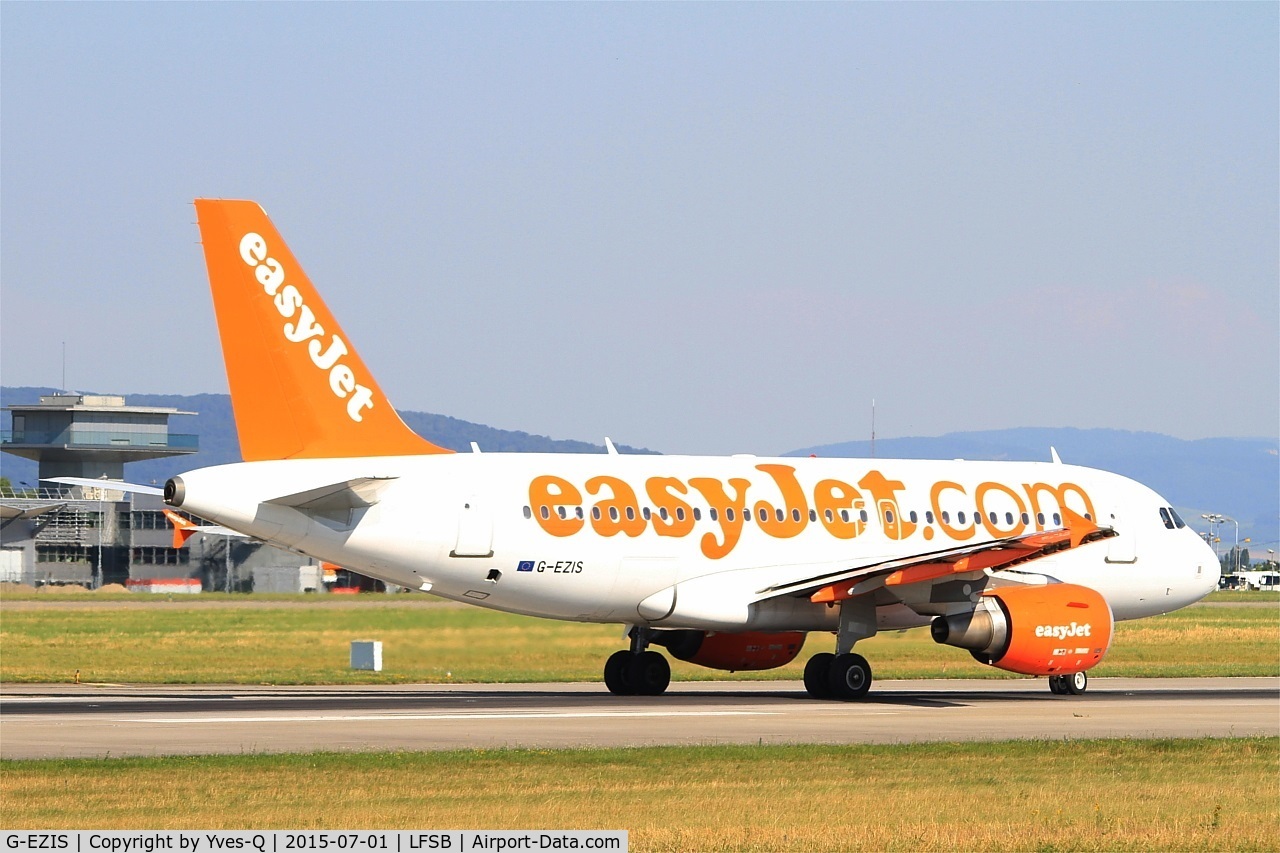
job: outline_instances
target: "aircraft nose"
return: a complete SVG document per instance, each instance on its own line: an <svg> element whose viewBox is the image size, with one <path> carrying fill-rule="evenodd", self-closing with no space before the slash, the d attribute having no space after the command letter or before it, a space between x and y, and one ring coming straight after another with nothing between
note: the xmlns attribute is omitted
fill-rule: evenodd
<svg viewBox="0 0 1280 853"><path fill-rule="evenodd" d="M1221 575L1221 568L1216 554L1211 546L1202 540L1198 540L1199 547L1193 556L1193 561L1196 567L1196 579L1201 590L1199 598L1217 589Z"/></svg>

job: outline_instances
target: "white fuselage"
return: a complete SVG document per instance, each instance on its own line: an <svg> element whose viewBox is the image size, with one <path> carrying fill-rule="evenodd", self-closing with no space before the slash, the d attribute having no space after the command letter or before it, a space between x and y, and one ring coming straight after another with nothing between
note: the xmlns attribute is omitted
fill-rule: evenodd
<svg viewBox="0 0 1280 853"><path fill-rule="evenodd" d="M576 621L636 623L715 630L833 630L836 610L806 599L772 596L769 588L840 570L1063 526L1061 504L1118 534L1017 567L1021 581L1037 576L1091 587L1104 595L1117 621L1164 613L1194 602L1216 587L1219 566L1210 549L1191 529L1166 522L1167 501L1135 481L1095 469L1048 463L789 458L474 453L414 456L252 462L201 469L182 475L184 510L257 538L406 587L505 611ZM334 515L273 503L274 499L357 478L385 478L370 505ZM902 597L877 597L880 628L911 627L969 602L913 600L905 589Z"/></svg>

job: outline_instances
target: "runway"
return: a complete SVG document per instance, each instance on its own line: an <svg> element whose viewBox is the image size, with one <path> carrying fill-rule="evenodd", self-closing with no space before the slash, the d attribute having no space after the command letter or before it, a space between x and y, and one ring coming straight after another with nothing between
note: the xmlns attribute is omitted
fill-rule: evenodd
<svg viewBox="0 0 1280 853"><path fill-rule="evenodd" d="M1054 697L1043 679L879 681L866 701L848 703L810 700L798 682L678 682L662 697L614 697L599 684L544 684L287 687L124 685L5 685L0 692L0 756L4 759L143 755L527 747L544 748L745 743L880 743L1050 738L1229 736L1280 735L1280 678L1116 679L1093 679L1085 696Z"/></svg>

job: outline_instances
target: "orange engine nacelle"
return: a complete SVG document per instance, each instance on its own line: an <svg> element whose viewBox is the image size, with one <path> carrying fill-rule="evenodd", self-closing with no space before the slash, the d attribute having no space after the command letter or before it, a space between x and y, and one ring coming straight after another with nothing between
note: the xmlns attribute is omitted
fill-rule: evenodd
<svg viewBox="0 0 1280 853"><path fill-rule="evenodd" d="M806 636L805 632L765 633L758 632L736 633L708 632L696 630L673 630L660 632L651 641L667 648L675 658L705 667L730 671L763 670L782 666L794 660L803 646Z"/></svg>
<svg viewBox="0 0 1280 853"><path fill-rule="evenodd" d="M1114 622L1108 603L1096 590L1073 584L1051 584L1042 586L1008 587L985 592L973 611L933 619L931 633L936 642L968 649L977 660L1010 671L1030 675L1048 675L1080 672L1095 666L1105 654L1111 641Z"/></svg>

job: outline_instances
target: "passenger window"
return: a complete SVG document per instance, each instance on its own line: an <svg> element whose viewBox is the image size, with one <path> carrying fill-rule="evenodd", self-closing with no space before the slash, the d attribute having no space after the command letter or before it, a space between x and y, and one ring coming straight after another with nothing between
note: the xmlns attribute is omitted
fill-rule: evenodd
<svg viewBox="0 0 1280 853"><path fill-rule="evenodd" d="M669 520L669 515L667 509L664 507L659 509L659 515L662 520L665 521Z"/></svg>
<svg viewBox="0 0 1280 853"><path fill-rule="evenodd" d="M1053 522L1055 526L1061 526L1061 518L1060 514L1055 512L1053 515Z"/></svg>
<svg viewBox="0 0 1280 853"><path fill-rule="evenodd" d="M966 523L966 513L963 511L958 511L957 517L958 523L962 525Z"/></svg>
<svg viewBox="0 0 1280 853"><path fill-rule="evenodd" d="M735 520L735 511L733 507L727 508L725 513L727 521L732 522Z"/></svg>
<svg viewBox="0 0 1280 853"><path fill-rule="evenodd" d="M775 510L775 514L778 522L784 521L785 516L783 508L779 508Z"/></svg>
<svg viewBox="0 0 1280 853"><path fill-rule="evenodd" d="M1084 515L1084 519L1092 521L1092 515L1089 513L1085 513Z"/></svg>
<svg viewBox="0 0 1280 853"><path fill-rule="evenodd" d="M584 514L583 509L580 505L574 509L577 519L584 519Z"/></svg>
<svg viewBox="0 0 1280 853"><path fill-rule="evenodd" d="M642 511L642 515L644 520L649 521L651 518L651 512L650 508L646 507Z"/></svg>
<svg viewBox="0 0 1280 853"><path fill-rule="evenodd" d="M685 521L685 511L683 507L677 507L676 512L676 517L678 521Z"/></svg>
<svg viewBox="0 0 1280 853"><path fill-rule="evenodd" d="M527 519L531 519L532 515L531 509L527 504L523 508L523 516Z"/></svg>
<svg viewBox="0 0 1280 853"><path fill-rule="evenodd" d="M1025 512L1021 514L1021 520L1024 525L1026 525L1030 523L1029 515Z"/></svg>
<svg viewBox="0 0 1280 853"><path fill-rule="evenodd" d="M909 520L912 524L917 522L917 513L914 511L909 511Z"/></svg>
<svg viewBox="0 0 1280 853"><path fill-rule="evenodd" d="M816 510L810 508L809 513L809 518L810 522L817 522L817 515Z"/></svg>
<svg viewBox="0 0 1280 853"><path fill-rule="evenodd" d="M830 523L834 522L834 515L832 509L826 509L824 512L824 516L827 522ZM844 520L847 521L847 510L844 513Z"/></svg>
<svg viewBox="0 0 1280 853"><path fill-rule="evenodd" d="M709 509L709 517L711 521L718 521L718 510L713 507ZM732 520L731 515L728 519Z"/></svg>
<svg viewBox="0 0 1280 853"><path fill-rule="evenodd" d="M950 524L950 516L949 511L944 510L941 514L941 521L945 524ZM963 517L959 520L963 523Z"/></svg>
<svg viewBox="0 0 1280 853"><path fill-rule="evenodd" d="M760 508L758 511L759 518L761 522L767 521L767 513L764 508Z"/></svg>
<svg viewBox="0 0 1280 853"><path fill-rule="evenodd" d="M930 524L934 523L934 516L932 511L926 511L925 515L926 523Z"/></svg>
<svg viewBox="0 0 1280 853"><path fill-rule="evenodd" d="M601 511L599 507L595 506L592 510L592 515L593 519L597 520L601 520Z"/></svg>
<svg viewBox="0 0 1280 853"><path fill-rule="evenodd" d="M610 507L609 513L611 520L615 521L619 521L619 515L617 507Z"/></svg>
<svg viewBox="0 0 1280 853"><path fill-rule="evenodd" d="M870 519L866 510L861 510L859 513L860 520L865 523Z"/></svg>
<svg viewBox="0 0 1280 853"><path fill-rule="evenodd" d="M1038 526L1043 526L1045 522L1045 515L1041 512L1036 514L1036 519Z"/></svg>
<svg viewBox="0 0 1280 853"><path fill-rule="evenodd" d="M998 519L997 515L994 511L990 511L988 515L989 519L991 525L994 526L998 524Z"/></svg>
<svg viewBox="0 0 1280 853"><path fill-rule="evenodd" d="M626 509L626 515L628 520L634 520L636 516L634 507L628 506Z"/></svg>
<svg viewBox="0 0 1280 853"><path fill-rule="evenodd" d="M700 521L702 516L700 508L696 507L693 510L693 517L695 521Z"/></svg>
<svg viewBox="0 0 1280 853"><path fill-rule="evenodd" d="M887 524L892 524L894 521L894 515L891 509L884 509L884 519Z"/></svg>
<svg viewBox="0 0 1280 853"><path fill-rule="evenodd" d="M1171 530L1176 528L1167 509L1162 507L1159 511L1160 516L1165 527Z"/></svg>
<svg viewBox="0 0 1280 853"><path fill-rule="evenodd" d="M797 508L792 508L792 520L795 522L799 522L801 517L800 512Z"/></svg>
<svg viewBox="0 0 1280 853"><path fill-rule="evenodd" d="M557 513L560 518L563 519L567 518L567 509L563 506L557 506Z"/></svg>
<svg viewBox="0 0 1280 853"><path fill-rule="evenodd" d="M848 510L841 510L841 513L840 513L842 521L847 522L849 521L849 514Z"/></svg>
<svg viewBox="0 0 1280 853"><path fill-rule="evenodd" d="M540 513L541 517L545 520L550 518L550 514L549 509L545 504L540 507Z"/></svg>
<svg viewBox="0 0 1280 853"><path fill-rule="evenodd" d="M1006 512L1005 516L1007 525L1013 525L1013 516L1011 512Z"/></svg>

